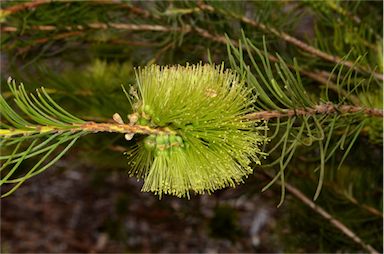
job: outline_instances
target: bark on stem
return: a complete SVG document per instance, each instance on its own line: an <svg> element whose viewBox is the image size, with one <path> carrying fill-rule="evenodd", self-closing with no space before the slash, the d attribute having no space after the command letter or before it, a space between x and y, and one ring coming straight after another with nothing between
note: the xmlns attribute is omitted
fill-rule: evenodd
<svg viewBox="0 0 384 254"><path fill-rule="evenodd" d="M39 5L46 4L52 2L52 0L37 0L29 2L14 5L9 7L5 9L3 9L4 12L8 14L12 14L26 9L30 9L38 7Z"/></svg>
<svg viewBox="0 0 384 254"><path fill-rule="evenodd" d="M303 75L311 79L316 81L322 85L326 86L330 89L341 95L346 97L352 102L356 105L360 105L360 100L355 96L350 94L345 90L340 88L334 83L330 81L331 80L327 77L331 77L331 73L325 72L325 71L321 73L317 72L313 72L306 70L300 68L298 71ZM194 31L203 37L219 43L226 44L228 40L223 36L210 34L208 31L198 27L194 27ZM266 52L265 55L271 62L279 62L278 58ZM238 42L230 39L230 42L236 47L240 47ZM288 68L295 71L295 66L291 65L292 64L287 64ZM324 73L326 77L324 77Z"/></svg>
<svg viewBox="0 0 384 254"><path fill-rule="evenodd" d="M0 137L10 137L20 135L30 135L40 133L71 131L75 132L82 131L94 133L102 132L142 134L157 134L155 135L164 134L175 134L176 132L168 128L152 128L147 126L111 123L97 123L89 121L82 124L75 124L63 127L47 126L32 126L30 127L26 126L27 129L23 130L17 129L0 129ZM245 118L252 120L258 119L269 120L274 118L278 118L296 116L304 116L320 114L324 114L339 113L343 114L352 113L358 113L360 112L371 117L383 117L383 110L374 108L366 108L348 105L344 105L338 106L330 103L326 104L317 105L311 108L287 109L279 111L262 111L248 114Z"/></svg>
<svg viewBox="0 0 384 254"><path fill-rule="evenodd" d="M357 106L347 105L343 105L339 106L331 103L326 103L328 104L323 104L317 105L311 108L286 109L279 111L276 110L272 111L262 111L248 114L246 117L251 120L256 119L261 119L268 120L274 118L278 118L296 116L304 116L320 114L329 114L338 112L342 114L353 113L358 113L360 112L367 115L371 117L380 117L382 118L384 114L382 109L372 108L366 108Z"/></svg>
<svg viewBox="0 0 384 254"><path fill-rule="evenodd" d="M285 183L285 188L294 196L298 199L317 213L330 222L330 223L344 234L350 238L356 243L358 244L371 254L378 254L379 252L370 245L366 243L350 229L346 226L340 221L335 218L321 207L317 205L307 197L301 192L293 186L287 183Z"/></svg>
<svg viewBox="0 0 384 254"><path fill-rule="evenodd" d="M246 17L242 16L235 15L230 13L224 13L230 15L235 18L242 22L261 30L268 33L271 33L289 43L315 56L323 59L327 61L346 66L360 72L363 72L373 74L376 78L380 80L384 80L382 73L377 73L362 66L359 66L354 63L350 61L344 60L338 56L336 56L329 54L311 46L300 40L284 32L280 31L273 27L267 25L260 22L257 22ZM215 12L215 10L211 5L202 4L199 6L202 10L206 10L210 12Z"/></svg>
<svg viewBox="0 0 384 254"><path fill-rule="evenodd" d="M36 43L44 43L50 40L63 39L72 36L81 35L81 31L83 31L87 28L96 29L104 29L111 28L129 31L145 31L168 32L176 32L189 33L193 31L202 37L223 44L227 44L227 40L224 36L213 34L206 30L199 27L186 25L182 27L175 27L175 28L157 25L150 25L144 24L140 25L119 23L91 23L87 26L82 26L80 25L72 27L65 27L69 32L62 33L49 38L43 38L33 41ZM300 73L314 80L323 85L328 86L329 89L348 97L355 105L359 105L360 103L359 99L355 96L349 94L345 90L341 89L335 84L323 76L326 75L330 76L330 73L317 73L302 69L298 69ZM48 25L42 25L38 26L32 26L31 29L41 31L52 31L58 29L56 26ZM16 27L6 26L4 27L0 27L0 31L5 32L17 32L18 30ZM271 54L267 54L268 59L273 62L278 62L279 60ZM235 47L239 47L239 44L234 40L230 40ZM25 48L20 49L21 53L27 50L31 47L29 45ZM287 64L288 68L294 70L295 68L293 65Z"/></svg>
<svg viewBox="0 0 384 254"><path fill-rule="evenodd" d="M167 128L152 128L147 126L137 125L120 124L114 123L104 123L86 122L82 124L74 124L71 126L66 127L44 126L31 126L30 129L23 130L17 129L0 129L0 137L8 138L13 136L24 135L30 135L38 133L53 133L67 131L77 132L82 131L93 133L104 132L116 133L131 134L157 134L155 135L164 134L174 134L175 132ZM28 128L28 126L25 127Z"/></svg>
<svg viewBox="0 0 384 254"><path fill-rule="evenodd" d="M98 29L105 29L112 28L120 30L135 31L148 31L171 32L175 31L184 32L190 32L191 28L187 25L183 27L169 27L158 25L139 24L113 23L104 23L96 22L94 23L90 23L86 26L81 25L73 26L69 26L65 27L66 30L71 31L82 31L87 28ZM39 25L35 26L31 26L30 29L38 31L54 31L58 29L58 26L48 25ZM0 28L0 31L5 32L16 32L19 30L15 27L9 26L4 26Z"/></svg>

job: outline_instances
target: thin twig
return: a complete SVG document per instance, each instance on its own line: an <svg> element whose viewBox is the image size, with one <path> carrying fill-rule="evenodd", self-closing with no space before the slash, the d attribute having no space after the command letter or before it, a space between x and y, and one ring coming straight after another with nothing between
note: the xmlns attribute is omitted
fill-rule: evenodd
<svg viewBox="0 0 384 254"><path fill-rule="evenodd" d="M91 23L86 26L79 25L74 27L66 27L64 28L70 32L65 32L57 34L52 37L41 38L34 40L34 44L40 44L45 43L52 40L59 40L68 38L74 36L78 36L83 35L83 33L87 28L104 30L110 28L121 30L130 31L143 31L166 32L176 32L187 33L191 31L191 27L186 25L182 27L169 27L158 25L149 25L145 24L139 25L134 24L114 23ZM32 26L31 29L41 31L54 31L59 28L55 26L49 25L41 25L37 26ZM8 26L2 26L0 29L1 32L16 32L19 30L17 28ZM21 53L28 51L32 46L25 46L27 47L20 48L19 51Z"/></svg>
<svg viewBox="0 0 384 254"><path fill-rule="evenodd" d="M377 78L384 81L383 73L377 73L373 71L369 70L365 67L356 65L356 64L350 61L344 60L337 56L331 55L318 49L313 47L298 39L284 32L276 30L277 29L260 22L257 22L246 17L233 14L234 13L227 13L226 11L225 15L230 15L235 18L249 25L259 29L265 32L273 34L291 44L313 55L323 59L337 64L341 64L348 67L360 72L371 73ZM215 8L209 5L205 4L200 4L199 6L202 10L206 10L210 12L216 12Z"/></svg>
<svg viewBox="0 0 384 254"><path fill-rule="evenodd" d="M174 31L187 32L191 31L190 26L178 27L169 27L158 25L137 24L115 23L104 23L94 22L96 23L91 23L86 26L81 25L73 26L67 26L63 29L70 31L82 31L88 28L96 29L100 29L102 30L112 28L120 30L135 31L149 31L170 32ZM48 25L39 25L35 26L31 26L30 29L40 31L54 31L58 29L58 26ZM0 31L5 32L16 32L19 30L15 27L7 26L0 27Z"/></svg>
<svg viewBox="0 0 384 254"><path fill-rule="evenodd" d="M5 13L9 15L9 14L13 14L23 10L35 8L39 6L39 5L46 4L52 2L52 0L35 0L35 1L20 3L21 4L16 4L7 8L2 10Z"/></svg>
<svg viewBox="0 0 384 254"><path fill-rule="evenodd" d="M281 32L274 28L242 16L238 16L231 14L234 17L241 20L241 21L264 31L268 31L278 36L288 42L314 55L335 63L340 63L361 72L367 72L372 73L377 79L383 80L383 74L377 73L360 66L357 66L354 62L343 60L337 56L333 56L313 47L294 37L283 32ZM119 4L124 8L129 9L132 13L148 18L152 18L159 19L160 17L151 13L144 9L118 1L95 0L91 3L102 4ZM14 13L24 9L33 8L43 4L53 2L50 0L38 0L31 2L12 6L4 10L5 12ZM197 28L196 31L207 38L209 37L217 42L226 43L225 39L215 36L210 36L203 31ZM216 11L213 7L207 4L199 3L198 5L200 9L196 10L206 10L212 12ZM323 79L319 78L311 72L305 71L308 74L303 74L319 82L324 83ZM5 27L0 30L4 32L16 31L14 27ZM114 28L129 30L142 30L142 28L120 28L116 27ZM152 27L147 30L158 31L170 31L169 29L165 30L162 30L164 28L159 28L160 30L155 30L157 29ZM40 26L40 30L44 30L44 26ZM356 103L359 101L352 99ZM39 30L38 25L35 29ZM45 27L49 29L50 25ZM65 0L60 2L66 2Z"/></svg>
<svg viewBox="0 0 384 254"><path fill-rule="evenodd" d="M332 77L331 73L324 71L320 73L307 70L299 68L299 72L304 75L312 79L325 86L329 89L338 93L342 96L346 97L352 102L356 105L360 105L360 100L355 96L350 94L346 91L330 81L330 79L324 76ZM198 33L199 35L203 37L219 43L226 44L228 41L226 37L219 35L214 35L203 29L198 27L194 27L194 31ZM265 54L268 59L272 62L279 62L278 58L266 52L261 52ZM230 41L235 47L239 47L239 43L231 38ZM296 70L295 66L290 64L286 66L292 70Z"/></svg>
<svg viewBox="0 0 384 254"><path fill-rule="evenodd" d="M90 3L88 4L105 4L114 5L118 4L120 6L119 7L128 9L131 12L137 15L139 15L147 18L150 17L157 17L158 19L158 16L152 14L148 11L122 1L118 0L110 1L112 0L93 0L88 2ZM28 9L32 9L44 4L48 4L54 2L53 0L34 0L34 1L23 3L13 5L2 10L4 12L8 14L12 14ZM60 3L67 2L75 2L72 0L58 0L55 2L62 2Z"/></svg>
<svg viewBox="0 0 384 254"><path fill-rule="evenodd" d="M54 133L66 131L70 131L75 132L82 131L94 133L103 132L117 133L130 134L157 134L155 135L164 134L172 134L176 133L168 128L152 128L148 126L136 125L125 124L111 123L104 123L86 122L82 124L74 124L71 126L63 128L52 126L25 126L29 128L25 130L21 129L0 129L0 137L7 138L20 135L30 135L38 133Z"/></svg>
<svg viewBox="0 0 384 254"><path fill-rule="evenodd" d="M0 137L12 137L18 135L29 135L37 133L42 133L66 131L83 131L95 133L100 132L126 133L137 134L174 134L175 132L168 128L152 128L147 126L111 123L103 123L88 122L81 124L74 124L71 126L63 128L52 126L27 126L28 130L16 129L0 129ZM274 118L278 118L294 116L299 116L321 114L329 114L338 112L342 114L352 113L356 113L360 112L373 117L383 117L383 110L372 108L365 108L347 105L338 106L330 103L326 104L318 105L312 108L298 109L287 109L280 111L265 111L257 112L246 115L246 118L251 120L260 119L268 120Z"/></svg>
<svg viewBox="0 0 384 254"><path fill-rule="evenodd" d="M286 190L290 193L325 219L330 222L333 226L362 247L370 253L373 254L379 254L379 252L369 244L366 243L349 228L344 224L318 205L317 205L309 198L303 193L291 184L284 182L284 186ZM270 174L265 171L261 171L261 175L271 179L273 178ZM283 184L279 181L275 181L280 185Z"/></svg>
<svg viewBox="0 0 384 254"><path fill-rule="evenodd" d="M375 208L370 206L366 204L361 203L355 198L349 195L344 195L350 202L358 206L359 206L365 210L373 215L380 217L383 219L384 219L384 214L380 211Z"/></svg>
<svg viewBox="0 0 384 254"><path fill-rule="evenodd" d="M119 23L92 23L87 26L64 27L65 29L74 32L68 32L55 35L53 38L43 38L35 40L35 43L44 43L52 39L63 39L71 36L80 35L80 31L84 31L86 28L99 29L106 29L111 28L130 31L144 31L167 32L178 32L187 33L194 32L204 38L226 45L228 41L226 37L219 35L213 34L202 28L196 26L192 27L188 25L181 27L169 27L158 25L151 25L143 24L139 25ZM356 96L352 95L329 80L324 76L331 76L331 74L324 71L320 73L314 72L300 68L299 72L308 77L327 87L331 90L334 91L347 98L356 105L360 105L360 101ZM41 26L32 26L30 29L42 31L53 31L59 28L55 26L47 25ZM19 31L14 27L7 26L0 28L0 31L7 32L14 32ZM268 53L266 55L271 62L279 62L278 58ZM230 41L235 47L239 47L239 43L231 38ZM288 68L295 70L295 65L287 64ZM19 49L24 52L30 48L28 45L27 48ZM74 30L80 30L78 31L72 31Z"/></svg>
<svg viewBox="0 0 384 254"><path fill-rule="evenodd" d="M60 40L68 38L74 36L78 36L82 35L82 32L80 31L69 31L71 32L67 32L61 33L49 38L41 38L34 40L34 44L41 44L54 40ZM30 50L34 45L29 45L18 49L18 53L22 54ZM1 32L1 28L0 30Z"/></svg>
<svg viewBox="0 0 384 254"><path fill-rule="evenodd" d="M346 97L352 102L356 105L360 105L360 101L358 97L350 94L346 91L329 80L335 79L335 75L332 74L326 71L312 71L301 69L299 69L299 72L308 77L318 82L323 85L327 86L329 89L336 92L342 96ZM228 40L224 36L216 35L211 34L210 32L201 28L194 26L193 31L197 33L201 36L210 40L224 44L227 44ZM159 19L160 17L138 7L134 7L141 13L145 13L145 17L150 17L155 19ZM192 12L203 11L204 5L202 1L198 1L199 8L192 9ZM279 60L271 54L267 54L268 59L273 62L279 62ZM239 46L236 40L230 39L231 43L237 47ZM286 64L290 69L295 70L295 66L290 64ZM203 9L200 8L201 5Z"/></svg>
<svg viewBox="0 0 384 254"><path fill-rule="evenodd" d="M384 219L384 215L383 212L373 207L363 203L358 200L354 197L350 193L343 190L343 189L336 185L329 182L325 182L322 184L328 188L332 189L332 191L344 197L345 198L353 204L363 209L370 214L381 218ZM300 177L304 177L311 180L315 180L313 176L306 171L302 172L298 172L294 171L292 172L295 176ZM309 158L305 156L298 156L298 159L305 162L313 162L313 158ZM343 135L344 133L346 131L343 131Z"/></svg>
<svg viewBox="0 0 384 254"><path fill-rule="evenodd" d="M273 110L275 111L262 111L248 114L246 119L261 119L268 120L274 118L279 118L297 116L304 116L320 114L327 114L338 113L342 114L357 113L362 113L368 116L373 117L380 117L382 118L384 114L382 109L372 108L368 108L350 105L343 105L339 106L331 103L326 103L328 104L323 104L317 105L311 108L286 109L279 111Z"/></svg>
<svg viewBox="0 0 384 254"><path fill-rule="evenodd" d="M356 243L358 244L370 253L375 254L379 254L379 252L370 245L366 243L349 228L340 221L335 218L325 210L321 207L317 205L311 200L307 197L303 193L293 186L287 183L285 183L285 188L294 196L298 199L317 213L330 222L330 223L344 234L350 238Z"/></svg>

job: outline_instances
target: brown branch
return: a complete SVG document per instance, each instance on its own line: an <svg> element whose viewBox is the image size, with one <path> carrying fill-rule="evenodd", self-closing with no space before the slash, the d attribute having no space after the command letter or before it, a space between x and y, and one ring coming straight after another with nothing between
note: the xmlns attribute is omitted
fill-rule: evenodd
<svg viewBox="0 0 384 254"><path fill-rule="evenodd" d="M320 206L316 204L302 192L292 185L284 181L284 186L287 191L307 206L309 207L333 225L337 229L341 231L344 234L370 253L373 254L378 254L379 252L374 248L370 245L366 243L349 228L339 220L334 217ZM274 179L271 175L265 171L261 171L261 175L257 176L264 176L270 179ZM282 185L281 181L277 181L278 185Z"/></svg>
<svg viewBox="0 0 384 254"><path fill-rule="evenodd" d="M210 33L207 30L194 26L194 31L201 36L210 40L224 44L227 44L228 41L227 41L226 37L219 35L214 35ZM240 45L234 40L230 40L232 44L237 47Z"/></svg>
<svg viewBox="0 0 384 254"><path fill-rule="evenodd" d="M262 119L267 120L275 118L279 118L297 116L306 116L320 114L331 114L337 112L341 114L356 113L362 113L371 117L380 117L382 118L384 114L382 109L371 108L367 108L349 105L344 105L338 106L332 103L323 104L317 105L312 108L289 109L285 109L280 111L262 111L248 114L246 119Z"/></svg>
<svg viewBox="0 0 384 254"><path fill-rule="evenodd" d="M355 198L348 192L345 191L336 184L332 184L331 182L324 182L323 185L339 195L340 195L345 198L353 204L363 209L370 214L381 218L384 219L384 215L382 212L375 208L361 202ZM316 179L307 171L302 172L302 171L298 172L294 171L291 173L298 177L304 177L312 181L318 181L317 177ZM309 158L305 156L298 156L298 159L305 162L313 162L313 158Z"/></svg>
<svg viewBox="0 0 384 254"><path fill-rule="evenodd" d="M134 24L112 23L92 23L85 26L80 25L73 27L66 26L64 29L68 30L68 32L59 33L51 37L42 38L34 40L34 43L41 44L51 40L59 40L74 36L82 35L84 31L88 28L95 29L106 29L111 28L120 30L133 31L144 31L167 32L176 32L187 33L191 31L191 27L187 25L182 27L169 27L158 25L149 25L145 24L139 25ZM37 26L32 26L31 29L41 31L54 31L58 29L58 27L50 25L41 25ZM0 27L0 31L5 32L16 32L19 30L15 27L5 26ZM27 46L20 49L19 50L20 53L28 51L32 46Z"/></svg>
<svg viewBox="0 0 384 254"><path fill-rule="evenodd" d="M361 203L355 198L354 197L345 195L346 198L352 203L358 206L359 206L365 210L373 215L380 217L383 219L384 219L384 214L380 211L375 208L363 203Z"/></svg>
<svg viewBox="0 0 384 254"><path fill-rule="evenodd" d="M66 38L70 36L78 35L87 28L98 29L106 29L111 28L130 31L145 31L168 32L178 32L187 33L194 32L204 38L226 45L228 41L226 37L220 35L212 34L208 31L199 27L186 25L182 27L169 27L158 25L150 25L144 24L140 25L119 23L91 23L90 25L84 26L79 25L75 27L65 27L65 29L70 31L79 30L75 32L70 32L59 34L53 37L54 40L59 39ZM300 68L298 72L312 79L334 91L347 98L356 105L360 105L360 100L355 96L342 89L325 77L326 75L331 76L331 74L327 72L314 72ZM47 25L41 26L32 26L30 29L42 31L53 31L59 28L55 26ZM7 32L16 32L18 28L6 26L8 27L1 27L0 31ZM273 62L279 62L279 59L267 52L266 57ZM35 40L35 43L44 43L53 38L44 38ZM231 43L236 47L239 47L239 43L230 39ZM295 70L295 65L287 64L288 68ZM21 50L26 51L23 47Z"/></svg>
<svg viewBox="0 0 384 254"><path fill-rule="evenodd" d="M257 22L246 17L233 15L235 14L229 14L245 23L260 29L266 32L270 32L290 43L313 55L338 64L339 63L354 69L360 72L365 72L372 73L378 79L383 80L383 74L377 73L360 66L356 66L353 62L344 60L337 56L333 56L313 47L298 39L292 36L259 22ZM144 9L118 1L95 0L90 3L99 4L120 4L122 8L126 8L136 15L140 15L146 18L152 18L159 19L159 17ZM14 13L18 11L30 8L33 8L43 4L53 2L50 0L35 0L35 1L12 6L4 10L5 12ZM164 30L164 27L159 26L157 29L151 24L147 29L136 25L130 25L126 28L124 23L121 28L118 23L114 28L118 29L131 30L165 31L164 32L173 31L169 28ZM201 35L206 38L212 39L221 43L226 43L225 37L212 36L206 33L207 31L198 28L194 29ZM319 82L324 83L324 80L315 74L308 71L307 70L305 75ZM198 5L201 10L206 10L212 12L216 10L211 6L200 2ZM1 28L1 31L8 32L17 31L12 27ZM100 24L95 24L95 28L107 28L109 27L99 23ZM42 30L46 29L49 30L51 26L41 26L36 28L37 30L41 29ZM351 98L354 103L358 105L358 99L354 98ZM113 27L113 22L109 26ZM60 2L68 2L64 0ZM188 30L183 32L189 32L189 28ZM331 89L337 88L335 86Z"/></svg>
<svg viewBox="0 0 384 254"><path fill-rule="evenodd" d="M82 34L82 32L80 31L69 31L71 32L67 32L61 33L49 38L41 38L34 40L34 44L42 44L52 40L60 40L68 38L73 36L77 36ZM28 51L35 45L29 45L18 49L18 53L23 53ZM1 28L0 30L1 32Z"/></svg>
<svg viewBox="0 0 384 254"><path fill-rule="evenodd" d="M15 13L23 10L35 8L39 6L39 5L46 4L52 2L52 0L34 0L34 1L18 4L14 5L2 10L4 12L8 14L13 14Z"/></svg>
<svg viewBox="0 0 384 254"><path fill-rule="evenodd" d="M79 35L82 33L79 31L74 31L72 32L67 32L59 34L56 35L51 38L43 38L37 39L33 42L38 43L44 43L51 40L58 40L63 39L74 36Z"/></svg>
<svg viewBox="0 0 384 254"><path fill-rule="evenodd" d="M117 5L122 8L128 9L131 13L142 16L146 18L151 17L153 17L153 15L148 11L135 6L124 2L120 0L113 0L115 1L107 0L93 0L88 2L91 4L98 4L113 5ZM74 1L72 0L65 0L68 1Z"/></svg>
<svg viewBox="0 0 384 254"><path fill-rule="evenodd" d="M109 0L93 0L88 2L90 3L88 4L109 4L114 5L118 4L120 7L128 9L131 12L137 15L139 15L147 18L148 17L154 17L151 13L146 10L137 7L117 0L113 1ZM34 0L34 1L18 4L16 4L5 9L2 10L9 15L9 14L13 14L27 9L32 9L44 4L48 4L54 2L54 0ZM75 2L72 0L58 0L55 2L71 2Z"/></svg>
<svg viewBox="0 0 384 254"><path fill-rule="evenodd" d="M334 91L347 98L356 105L360 104L359 98L353 95L349 94L349 93L329 80L336 78L332 74L326 71L311 72L311 71L300 69L299 72L308 77L328 87L329 89ZM194 25L193 30L201 36L208 39L219 43L226 44L227 42L227 38L223 36L218 35L214 35L203 29L195 26ZM146 17L151 17L157 19L160 17L155 15L147 11L138 7L135 7L139 13L144 13ZM200 1L198 1L199 8L193 9L193 12L203 10L205 5ZM268 59L273 62L278 62L279 60L271 54L267 54ZM234 40L230 40L233 45L239 48L239 44ZM295 66L288 64L287 65L290 69L295 70ZM200 5L202 8L201 10Z"/></svg>
<svg viewBox="0 0 384 254"><path fill-rule="evenodd" d="M80 131L92 132L93 133L104 132L132 134L175 134L175 132L167 128L153 128L146 126L126 124L120 124L113 122L96 123L91 121L89 121L82 124L73 124L72 126L64 128L59 128L52 126L36 126L28 127L28 130L12 129L0 129L0 137L10 137L18 135L29 135L37 133L57 132L66 131L71 131L75 132ZM339 112L342 114L362 112L363 113L373 117L383 117L383 110L369 108L365 108L347 105L337 106L330 103L326 104L318 105L312 108L275 111L265 111L257 112L246 115L246 118L251 120L260 119L268 120L274 118L278 118L294 116L300 116L320 114L329 114Z"/></svg>
<svg viewBox="0 0 384 254"><path fill-rule="evenodd" d="M75 127L80 129L84 131L87 131L95 133L102 132L126 133L141 134L157 134L155 135L164 134L173 134L174 132L167 128L152 128L147 126L137 125L124 124L112 123L103 123L87 122L84 124L74 125Z"/></svg>
<svg viewBox="0 0 384 254"><path fill-rule="evenodd" d="M132 41L121 39L112 39L104 41L107 43L119 45L140 46L138 47L157 47L163 45L160 43L151 42L141 41ZM92 43L92 40L88 40L91 41Z"/></svg>
<svg viewBox="0 0 384 254"><path fill-rule="evenodd" d="M298 39L284 32L278 31L277 29L267 25L260 22L255 21L243 16L239 16L232 13L225 13L226 15L230 15L235 18L249 25L259 29L265 32L273 34L291 44L313 55L323 59L327 61L346 66L360 72L372 73L377 79L383 80L384 78L382 73L377 73L366 68L362 66L359 66L354 63L350 61L344 60L340 57L331 55L318 49L313 47ZM202 10L206 10L210 12L214 12L216 11L212 6L205 4L200 4L199 6Z"/></svg>
<svg viewBox="0 0 384 254"><path fill-rule="evenodd" d="M36 126L26 126L29 128L27 130L13 129L0 129L0 137L6 138L21 135L29 135L39 133L55 133L59 132L68 131L77 132L82 131L94 133L103 132L117 133L128 134L157 134L155 135L164 134L174 134L176 133L168 128L153 128L148 126L136 125L113 123L97 123L89 121L81 124L74 124L70 126L64 128L52 126L44 126L40 125Z"/></svg>
<svg viewBox="0 0 384 254"><path fill-rule="evenodd" d="M86 26L81 25L75 26L70 26L64 27L65 30L74 31L83 31L88 28L96 29L100 29L102 30L112 28L120 30L135 31L150 31L169 32L176 31L183 32L187 32L191 31L190 26L178 27L169 27L158 25L150 25L144 24L138 25L134 24L116 23L102 23L94 22L96 23L91 23ZM31 26L30 29L40 31L54 31L60 29L56 26L50 25L40 25L36 26ZM5 32L16 32L19 30L15 27L6 26L0 28L0 31Z"/></svg>
<svg viewBox="0 0 384 254"><path fill-rule="evenodd" d="M335 218L325 210L321 207L317 205L307 197L303 193L293 186L287 183L284 183L286 189L294 196L298 199L317 213L330 222L330 223L344 234L350 238L356 243L358 244L370 253L375 254L379 254L379 252L370 245L366 243L349 228L340 221Z"/></svg>
<svg viewBox="0 0 384 254"><path fill-rule="evenodd" d="M334 91L347 98L356 105L360 105L360 101L356 96L349 94L346 90L342 89L332 82L324 76L331 76L331 74L325 71L319 72L313 72L300 68L299 71L302 74L316 81ZM203 37L219 43L226 44L228 40L223 36L210 34L208 31L198 27L194 27L194 31L198 33L199 35ZM272 62L279 62L278 58L266 52L266 57ZM230 41L235 47L239 47L239 42L230 39ZM290 64L286 66L292 70L296 70L295 66Z"/></svg>

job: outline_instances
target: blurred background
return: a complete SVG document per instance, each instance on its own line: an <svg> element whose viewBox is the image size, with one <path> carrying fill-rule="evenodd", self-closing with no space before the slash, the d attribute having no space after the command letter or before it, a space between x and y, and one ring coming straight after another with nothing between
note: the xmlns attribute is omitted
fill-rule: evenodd
<svg viewBox="0 0 384 254"><path fill-rule="evenodd" d="M110 134L86 135L54 166L23 184L15 193L1 201L1 253L44 252L114 253L129 252L202 252L206 253L285 252L299 253L328 252L372 252L367 245L382 253L383 243L382 181L383 177L382 118L371 120L358 136L350 135L351 146L346 143L348 155L344 160L344 152L336 152L327 165L322 191L316 202L312 202L319 176L315 171L319 163L319 149L311 146L299 146L287 167L285 200L279 208L281 186L277 182L265 191L261 191L270 181L276 168L255 166L254 174L234 189L228 188L209 195L192 196L190 200L166 196L160 200L152 194L139 192L143 183L127 176L128 163L123 153L131 146L122 135ZM36 0L32 1L2 1L0 14L1 30L1 93L5 99L11 100L11 95L6 86L6 80L10 76L23 83L29 92L43 85L58 104L82 119L94 121L110 121L115 112L124 117L132 111L120 87L135 83L134 67L155 63L163 65L205 62L223 63L230 69L231 63L227 46L230 41L239 47L239 41L247 37L256 48L264 49L263 40L269 53L275 57L279 56L292 66L296 57L304 87L313 98L318 98L328 81L338 83L336 75L333 71L339 59L347 59L358 66L360 77L380 76L370 83L370 92L355 95L355 103L374 102L374 107L382 109L382 56L383 6L382 1L182 1L52 1ZM347 227L350 233L358 236L361 242L357 242L330 222L330 218ZM265 165L278 159L279 154L271 154ZM347 73L354 66L346 66L339 73ZM358 120L351 118L351 130ZM330 91L330 98L337 97L335 91ZM272 139L271 147L280 144ZM344 137L342 129L336 138ZM345 160L339 169L337 163ZM329 216L319 213L319 208Z"/></svg>

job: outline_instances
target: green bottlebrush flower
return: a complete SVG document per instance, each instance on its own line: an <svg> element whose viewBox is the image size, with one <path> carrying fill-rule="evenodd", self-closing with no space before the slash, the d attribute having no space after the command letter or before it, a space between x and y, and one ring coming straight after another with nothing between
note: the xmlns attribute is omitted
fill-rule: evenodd
<svg viewBox="0 0 384 254"><path fill-rule="evenodd" d="M224 70L224 66L200 65L163 67L153 65L137 70L137 91L131 91L132 103L135 111L128 119L135 119L135 123L147 125L153 128L159 128L159 134L144 137L129 154L131 165L130 174L144 179L143 191L151 191L159 195L168 194L180 197L189 196L191 191L200 194L235 185L242 182L244 177L252 173L251 162L261 163L257 155L264 155L258 147L266 141L265 126L257 126L257 121L247 119L246 115L252 112L254 100L251 89L246 87L236 74L229 70Z"/></svg>

